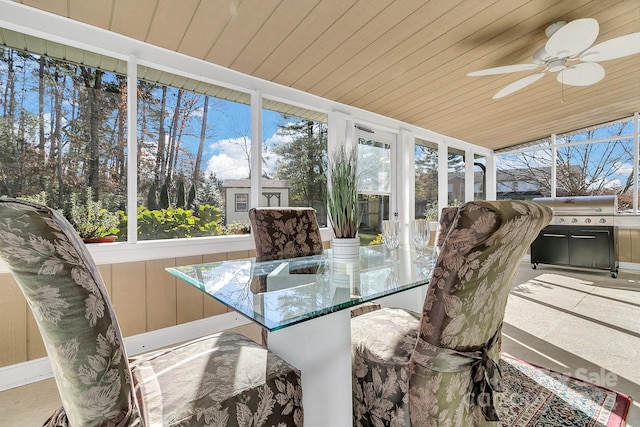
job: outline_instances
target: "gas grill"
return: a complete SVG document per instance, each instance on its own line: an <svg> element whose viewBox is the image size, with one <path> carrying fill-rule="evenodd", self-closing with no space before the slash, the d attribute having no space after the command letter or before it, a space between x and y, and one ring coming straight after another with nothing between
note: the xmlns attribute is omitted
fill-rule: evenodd
<svg viewBox="0 0 640 427"><path fill-rule="evenodd" d="M572 226L595 225L606 225L613 226L617 209L617 196L613 195L607 195L605 196L583 196L569 197L547 198L535 198L533 201L543 204L551 208L553 212L553 217L550 225L568 225Z"/></svg>
<svg viewBox="0 0 640 427"><path fill-rule="evenodd" d="M553 217L549 225L542 230L531 246L531 259L532 267L536 269L539 264L551 264L567 266L610 270L611 277L617 277L618 269L617 242L617 228L615 224L615 217L617 213L617 196L585 196L550 198L537 198L532 200L550 207L553 212Z"/></svg>

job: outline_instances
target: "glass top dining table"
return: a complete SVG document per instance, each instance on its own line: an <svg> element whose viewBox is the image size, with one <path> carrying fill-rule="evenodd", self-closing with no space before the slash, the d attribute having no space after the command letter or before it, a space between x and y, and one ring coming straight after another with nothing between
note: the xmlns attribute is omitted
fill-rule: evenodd
<svg viewBox="0 0 640 427"><path fill-rule="evenodd" d="M381 306L400 307L420 311L433 265L432 250L425 259L417 259L416 253L406 246L396 249L392 255L385 253L384 246L360 246L359 254L350 259L334 258L331 250L325 250L322 254L297 258L257 262L253 259L232 260L167 268L169 272L248 318L267 330L266 343L270 350L300 370L302 375L301 385L303 391L304 425L315 427L325 426L338 427L352 426L351 361L350 308L375 300Z"/></svg>
<svg viewBox="0 0 640 427"><path fill-rule="evenodd" d="M270 331L274 331L337 311L347 309L373 300L427 284L433 264L432 251L427 250L424 258L416 259L416 253L407 247L401 247L394 252L392 260L381 244L359 247L359 256L350 261L333 261L330 248L319 255L295 258L256 262L254 258L178 266L165 269L169 272Z"/></svg>

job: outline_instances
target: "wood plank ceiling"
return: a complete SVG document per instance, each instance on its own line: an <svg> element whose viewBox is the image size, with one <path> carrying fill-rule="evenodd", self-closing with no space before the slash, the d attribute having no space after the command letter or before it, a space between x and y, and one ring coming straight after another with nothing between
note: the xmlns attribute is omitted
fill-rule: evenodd
<svg viewBox="0 0 640 427"><path fill-rule="evenodd" d="M545 28L554 22L589 17L599 20L600 33L596 43L640 30L640 0L430 0L26 0L20 3L80 21L267 80L387 116L491 149L498 149L559 133L629 116L640 109L640 55L604 62L606 77L595 85L584 87L562 86L550 72L543 79L520 91L499 100L491 100L496 91L528 73L481 77L466 77L467 72L496 66L532 62L532 54L546 42Z"/></svg>

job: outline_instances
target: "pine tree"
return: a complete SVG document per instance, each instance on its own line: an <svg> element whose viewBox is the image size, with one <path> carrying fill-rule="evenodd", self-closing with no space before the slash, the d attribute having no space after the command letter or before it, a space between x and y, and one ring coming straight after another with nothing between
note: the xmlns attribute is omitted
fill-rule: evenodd
<svg viewBox="0 0 640 427"><path fill-rule="evenodd" d="M160 209L166 209L170 206L169 197L169 190L167 182L165 182L162 186L160 191L159 206Z"/></svg>
<svg viewBox="0 0 640 427"><path fill-rule="evenodd" d="M156 210L158 209L157 188L155 183L152 183L149 189L149 191L147 197L147 208L150 210Z"/></svg>
<svg viewBox="0 0 640 427"><path fill-rule="evenodd" d="M186 198L184 182L183 180L179 180L177 186L176 207L185 209L186 205Z"/></svg>

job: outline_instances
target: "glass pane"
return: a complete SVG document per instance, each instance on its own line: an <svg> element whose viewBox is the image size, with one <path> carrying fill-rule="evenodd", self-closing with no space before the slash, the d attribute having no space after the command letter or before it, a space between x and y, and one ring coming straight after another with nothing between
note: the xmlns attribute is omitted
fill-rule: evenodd
<svg viewBox="0 0 640 427"><path fill-rule="evenodd" d="M632 211L632 185L634 181L633 141L629 139L621 139L605 142L557 147L557 196L609 195L618 194L619 212Z"/></svg>
<svg viewBox="0 0 640 427"><path fill-rule="evenodd" d="M438 150L436 144L421 140L416 140L415 149L415 207L414 218L426 218L430 220L437 220L438 214Z"/></svg>
<svg viewBox="0 0 640 427"><path fill-rule="evenodd" d="M545 149L551 146L551 136L520 144L511 146L501 149L495 151L496 154L506 154L514 152L514 151L527 150L529 151L537 149Z"/></svg>
<svg viewBox="0 0 640 427"><path fill-rule="evenodd" d="M0 174L2 181L0 196L28 198L61 210L77 230L84 230L81 237L98 237L102 234L114 234L117 227L126 239L126 222L120 224L117 212L126 210L127 163L126 78L119 74L11 49L7 47L0 49L0 85L3 95L0 101ZM90 222L82 213L83 209L75 210L81 214L71 217L71 204L81 208L87 207L90 194L94 209L103 209L105 223Z"/></svg>
<svg viewBox="0 0 640 427"><path fill-rule="evenodd" d="M633 117L611 123L608 123L592 126L586 129L582 129L557 135L556 140L557 144L562 144L580 142L585 142L594 140L609 139L617 139L626 136L632 136L633 130Z"/></svg>
<svg viewBox="0 0 640 427"><path fill-rule="evenodd" d="M465 165L464 152L449 147L448 154L448 206L458 206L465 202Z"/></svg>
<svg viewBox="0 0 640 427"><path fill-rule="evenodd" d="M391 190L390 172L391 170L391 154L390 145L382 142L363 138L359 138L358 144L358 162L359 184L359 192L364 193L377 193L390 194Z"/></svg>
<svg viewBox="0 0 640 427"><path fill-rule="evenodd" d="M377 195L359 194L359 204L361 216L361 222L358 231L358 235L362 245L367 245L376 239L381 232L382 228L382 221L389 219L389 195Z"/></svg>
<svg viewBox="0 0 640 427"><path fill-rule="evenodd" d="M481 156L475 156L474 163L474 200L486 200L486 193L485 189L486 183L486 158Z"/></svg>
<svg viewBox="0 0 640 427"><path fill-rule="evenodd" d="M523 200L538 197L549 197L551 193L551 149L546 149L515 154L500 155L496 156L497 173L497 198L502 199Z"/></svg>
<svg viewBox="0 0 640 427"><path fill-rule="evenodd" d="M138 91L138 138L139 150L138 199L140 204L138 218L138 236L140 240L185 237L212 236L223 234L234 234L238 229L246 231L248 222L247 205L250 183L250 106L155 82L140 80Z"/></svg>
<svg viewBox="0 0 640 427"><path fill-rule="evenodd" d="M326 168L327 154L327 122L314 120L306 117L315 117L322 118L321 114L289 106L288 110L292 110L305 116L304 117L263 109L263 127L262 131L263 143L262 199L260 203L263 206L309 206L314 208L319 226L323 227L327 226L326 194L327 190Z"/></svg>

